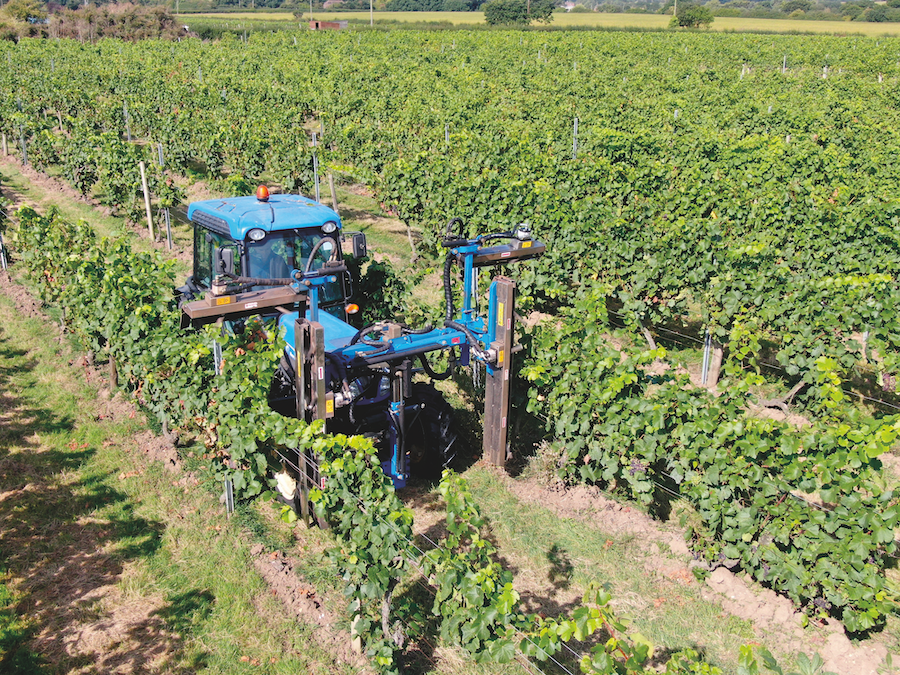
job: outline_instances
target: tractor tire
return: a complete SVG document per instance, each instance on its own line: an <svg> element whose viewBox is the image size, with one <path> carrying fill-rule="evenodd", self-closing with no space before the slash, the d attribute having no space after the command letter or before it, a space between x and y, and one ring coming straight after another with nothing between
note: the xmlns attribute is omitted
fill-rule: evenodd
<svg viewBox="0 0 900 675"><path fill-rule="evenodd" d="M411 404L423 404L423 408L413 413L407 413L410 417L407 430L406 446L409 456L410 474L427 479L439 478L443 470L455 458L457 435L454 429L452 408L432 384L420 383L413 383L411 394L407 402Z"/></svg>

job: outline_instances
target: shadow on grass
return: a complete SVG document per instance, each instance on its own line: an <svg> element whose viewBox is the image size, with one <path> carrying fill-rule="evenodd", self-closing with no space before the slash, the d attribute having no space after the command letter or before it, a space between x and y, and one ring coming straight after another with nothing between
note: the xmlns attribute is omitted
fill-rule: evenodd
<svg viewBox="0 0 900 675"><path fill-rule="evenodd" d="M0 673L38 673L45 669L69 670L83 663L111 672L128 663L128 672L144 671L143 663L167 664L166 672L193 672L205 657L200 655L187 665L180 635L191 616L204 616L213 600L207 590L173 598L160 609L158 600L148 609L125 599L117 585L127 562L153 555L160 546L164 523L137 516L128 495L113 487L116 477L91 463L101 449L83 441L73 418L41 403L47 385L39 383L38 362L24 350L13 346L0 324L0 558L4 563L9 581L0 578L0 592L8 595L6 603L0 596ZM160 632L171 624L172 634Z"/></svg>

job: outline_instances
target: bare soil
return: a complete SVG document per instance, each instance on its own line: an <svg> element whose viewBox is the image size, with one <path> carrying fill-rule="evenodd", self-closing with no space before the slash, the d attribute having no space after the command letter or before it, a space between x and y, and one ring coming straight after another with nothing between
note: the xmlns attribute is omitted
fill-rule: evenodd
<svg viewBox="0 0 900 675"><path fill-rule="evenodd" d="M253 561L254 567L267 583L273 595L277 597L289 615L298 619L304 623L315 627L314 638L323 647L336 656L339 661L355 667L361 674L366 675L373 672L366 659L353 649L350 632L338 627L339 616L329 608L327 600L319 595L314 587L299 578L297 570L300 561L280 551L266 552L261 544L256 544L249 549L254 557Z"/></svg>

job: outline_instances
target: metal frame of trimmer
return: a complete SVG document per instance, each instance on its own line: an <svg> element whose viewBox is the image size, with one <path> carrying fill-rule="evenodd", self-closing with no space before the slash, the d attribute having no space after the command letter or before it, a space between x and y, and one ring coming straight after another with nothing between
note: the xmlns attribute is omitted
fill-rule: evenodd
<svg viewBox="0 0 900 675"><path fill-rule="evenodd" d="M390 376L391 392L388 417L391 458L382 467L397 487L403 487L408 477L405 418L417 405L406 405L410 394L415 361L432 352L459 349L459 358L451 361L451 366L469 366L474 359L486 367L483 456L497 466L506 462L511 374L514 348L515 282L498 274L490 284L487 316L478 315L475 268L534 258L545 252L544 244L532 238L527 226L519 226L516 231L465 238L452 233L453 226L463 221L453 218L442 243L448 252L443 275L447 308L444 327L415 331L396 323L375 324L360 331L356 337L378 333L378 340L356 340L329 353L343 362L350 380L376 372ZM326 338L324 326L319 322L318 288L345 270L342 261L335 260L317 271L294 271L290 287L247 294L213 298L185 305L185 314L193 324L208 322L215 316L247 316L255 307L273 306L276 297L306 300L306 312L295 318L293 351L296 355L296 416L309 422L320 419L326 422L335 415L335 406L344 404L330 391L326 379ZM309 515L307 495L311 486L321 486L317 458L303 452L293 466L299 474L299 502L304 517ZM454 264L463 268L462 308L454 317L450 272Z"/></svg>

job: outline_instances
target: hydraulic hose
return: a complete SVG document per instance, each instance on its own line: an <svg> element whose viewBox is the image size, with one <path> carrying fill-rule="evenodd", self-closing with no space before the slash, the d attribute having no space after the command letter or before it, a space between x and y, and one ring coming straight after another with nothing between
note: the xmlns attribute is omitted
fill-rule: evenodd
<svg viewBox="0 0 900 675"><path fill-rule="evenodd" d="M419 358L424 370L432 380L444 380L451 376L455 366L455 352L451 349L450 356L450 363L446 371L442 373L438 373L434 371L424 354L420 354Z"/></svg>
<svg viewBox="0 0 900 675"><path fill-rule="evenodd" d="M335 241L330 237L322 237L314 246L307 258L304 268L304 273L309 273L316 254L327 240L333 244L330 260L337 260L337 253L338 247Z"/></svg>
<svg viewBox="0 0 900 675"><path fill-rule="evenodd" d="M516 239L515 233L511 232L502 232L500 233L495 233L483 235L479 238L482 242L495 239Z"/></svg>
<svg viewBox="0 0 900 675"><path fill-rule="evenodd" d="M476 355L487 361L488 354L481 346L477 338L467 326L455 321L445 321L445 326L460 331L464 333L471 348Z"/></svg>
<svg viewBox="0 0 900 675"><path fill-rule="evenodd" d="M225 273L223 276L235 283L247 286L288 286L294 283L294 279L290 278L267 279L246 277Z"/></svg>
<svg viewBox="0 0 900 675"><path fill-rule="evenodd" d="M457 224L464 226L464 220L460 217L454 217L449 220L445 230L445 237L448 238L456 236L453 230L453 226Z"/></svg>
<svg viewBox="0 0 900 675"><path fill-rule="evenodd" d="M377 324L371 324L361 329L354 335L349 344L352 345L361 342L366 345L376 347L384 347L384 342L380 340L374 340L367 337L368 334L381 329L381 325Z"/></svg>
<svg viewBox="0 0 900 675"><path fill-rule="evenodd" d="M401 324L402 331L404 334L419 335L428 333L432 331L434 327L430 324L427 324L425 327L417 329L412 328L405 324Z"/></svg>
<svg viewBox="0 0 900 675"><path fill-rule="evenodd" d="M359 330L350 341L349 346L361 342L369 346L384 347L383 340L374 340L367 338L368 334L383 327L376 323L370 324ZM428 333L433 330L433 326L429 324L422 328L415 329L405 324L400 324L403 334L419 335Z"/></svg>
<svg viewBox="0 0 900 675"><path fill-rule="evenodd" d="M448 253L444 265L443 279L445 300L445 322L452 321L454 312L452 288L451 287L451 275L453 263L453 259L452 254Z"/></svg>
<svg viewBox="0 0 900 675"><path fill-rule="evenodd" d="M370 324L365 326L358 331L357 332L350 341L348 345L353 345L360 341L361 337L372 329L377 325L375 324Z"/></svg>

